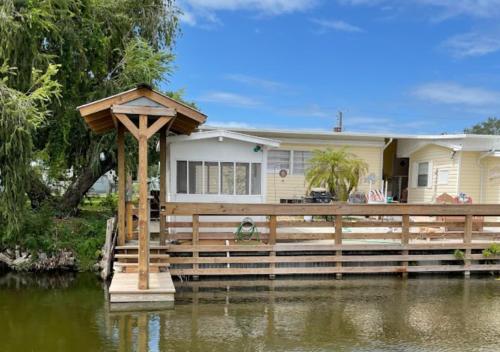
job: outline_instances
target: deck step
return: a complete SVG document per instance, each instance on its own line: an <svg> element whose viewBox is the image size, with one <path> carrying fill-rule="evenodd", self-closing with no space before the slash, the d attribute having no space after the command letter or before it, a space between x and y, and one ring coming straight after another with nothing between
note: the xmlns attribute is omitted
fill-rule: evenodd
<svg viewBox="0 0 500 352"><path fill-rule="evenodd" d="M138 258L138 254L115 254L115 258L120 259L136 259ZM166 254L150 254L149 257L151 259L169 259L170 257L170 255Z"/></svg>
<svg viewBox="0 0 500 352"><path fill-rule="evenodd" d="M138 245L125 245L121 246L117 246L116 245L115 250L138 250ZM167 250L171 247L168 245L151 245L149 246L150 250Z"/></svg>
<svg viewBox="0 0 500 352"><path fill-rule="evenodd" d="M114 262L113 265L119 267L137 267L138 265L138 263L132 263L118 262ZM170 266L170 263L149 263L149 266L163 267L167 267Z"/></svg>

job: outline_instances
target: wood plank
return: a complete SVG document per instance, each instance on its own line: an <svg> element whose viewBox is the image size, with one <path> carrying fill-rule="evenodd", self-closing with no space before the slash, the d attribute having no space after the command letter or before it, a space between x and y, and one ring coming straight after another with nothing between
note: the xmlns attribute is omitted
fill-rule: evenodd
<svg viewBox="0 0 500 352"><path fill-rule="evenodd" d="M126 198L126 184L125 161L125 127L120 123L118 124L117 139L117 161L118 191L118 245L124 245L126 238L126 204L125 206Z"/></svg>
<svg viewBox="0 0 500 352"><path fill-rule="evenodd" d="M159 117L147 130L146 136L147 134L147 139L151 138L155 133L156 133L170 121L172 120L172 117Z"/></svg>
<svg viewBox="0 0 500 352"><path fill-rule="evenodd" d="M473 219L472 215L467 215L465 220L464 231L464 244L469 245L472 241L472 233ZM465 251L464 264L466 268L470 267L471 263L470 257L471 253L471 249L466 247ZM470 272L471 271L467 270L463 272L466 276L470 275Z"/></svg>
<svg viewBox="0 0 500 352"><path fill-rule="evenodd" d="M166 177L167 169L167 140L166 129L164 128L160 130L160 139L159 143L160 151L160 189L159 198L160 204L166 203L167 187L167 181ZM160 228L159 241L160 245L165 245L166 241L167 232L166 223L166 216L160 216Z"/></svg>
<svg viewBox="0 0 500 352"><path fill-rule="evenodd" d="M139 139L139 128L131 121L127 115L123 114L115 114L115 116L126 128L136 139Z"/></svg>
<svg viewBox="0 0 500 352"><path fill-rule="evenodd" d="M163 107L136 106L134 105L114 105L110 107L113 114L124 114L141 115L156 116L175 117L176 113L175 109Z"/></svg>
<svg viewBox="0 0 500 352"><path fill-rule="evenodd" d="M457 216L461 215L488 216L497 216L499 212L498 205L490 204L462 204L458 205L428 204L353 204L337 203L320 205L314 204L260 204L196 203L168 203L166 207L165 215L189 215L193 214L206 215L262 215L293 216L316 215L350 215L369 216L373 215L396 216L400 215L423 216L442 216L446 215Z"/></svg>
<svg viewBox="0 0 500 352"><path fill-rule="evenodd" d="M310 255L288 256L244 256L222 257L200 257L196 258L190 257L171 257L168 263L175 264L190 264L194 263L203 264L217 264L238 263L245 264L268 263L314 263L339 262L348 262L352 263L361 262L388 262L411 261L457 261L457 258L451 254L448 255L444 254L432 255L427 255L345 255L340 257L335 255Z"/></svg>
<svg viewBox="0 0 500 352"><path fill-rule="evenodd" d="M390 251L413 250L447 250L464 249L468 248L473 249L487 249L492 243L473 243L469 244L459 243L439 243L409 244L404 246L399 244L344 244L340 245L322 244L291 244L279 243L275 245L268 245L264 244L260 245L233 245L229 246L221 245L201 245L196 247L189 245L170 245L169 251L173 253L184 252L191 252L195 251L202 252L265 252L273 251L280 252L289 252L328 251L335 251L339 250L346 251Z"/></svg>
<svg viewBox="0 0 500 352"><path fill-rule="evenodd" d="M147 116L142 114L139 118L139 163L138 167L139 195L139 261L139 276L138 285L139 289L148 289L149 285L149 232L148 225L149 221L148 206L148 151L148 140L146 135L147 127Z"/></svg>

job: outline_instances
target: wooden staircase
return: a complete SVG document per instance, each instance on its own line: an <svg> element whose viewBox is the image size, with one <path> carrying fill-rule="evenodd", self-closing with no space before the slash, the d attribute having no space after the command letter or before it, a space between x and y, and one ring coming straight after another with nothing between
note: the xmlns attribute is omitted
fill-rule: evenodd
<svg viewBox="0 0 500 352"><path fill-rule="evenodd" d="M124 273L136 273L138 270L138 244L127 244L125 245L115 247L115 253L114 271ZM168 253L169 245L150 245L150 272L164 272L168 271L169 265L169 259L170 257Z"/></svg>

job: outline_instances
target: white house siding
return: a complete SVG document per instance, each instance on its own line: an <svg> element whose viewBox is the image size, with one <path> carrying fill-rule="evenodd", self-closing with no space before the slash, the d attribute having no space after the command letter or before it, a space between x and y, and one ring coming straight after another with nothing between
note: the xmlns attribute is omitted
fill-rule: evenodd
<svg viewBox="0 0 500 352"><path fill-rule="evenodd" d="M265 198L265 181L266 165L265 148L255 153L254 148L257 144L225 138L221 142L216 138L206 139L181 141L170 144L169 149L170 153L169 168L170 172L168 192L169 200L176 202L220 202L243 203L262 203ZM176 182L177 176L177 169L176 164L178 160L214 162L230 162L261 163L261 195L235 195L213 194L178 194Z"/></svg>
<svg viewBox="0 0 500 352"><path fill-rule="evenodd" d="M299 198L305 196L307 191L307 183L304 175L298 175L290 174L282 179L277 172L267 174L267 193L266 202L271 203L279 203L280 199L285 198ZM382 175L382 146L370 146L364 147L360 146L346 145L348 151L354 154L359 158L363 159L368 165L368 174L373 174L378 181L374 184L373 188L380 188ZM333 149L340 148L339 144L333 145L321 145L282 143L278 149L285 150L310 151L317 149L324 149L328 147ZM365 192L369 190L369 183L360 180L359 190Z"/></svg>
<svg viewBox="0 0 500 352"><path fill-rule="evenodd" d="M480 152L461 152L460 173L460 184L458 188L458 192L466 194L472 198L473 203L481 203L481 169L479 164L479 160Z"/></svg>
<svg viewBox="0 0 500 352"><path fill-rule="evenodd" d="M410 167L409 178L408 203L431 203L435 201L436 197L446 192L452 195L456 195L458 182L458 172L461 155L461 152L457 152L452 159L452 149L434 145L428 145L411 154L410 155ZM431 162L431 172L429 173L430 181L428 187L415 187L416 174L415 169L416 162ZM448 170L448 180L447 184L437 185L437 174L439 170Z"/></svg>

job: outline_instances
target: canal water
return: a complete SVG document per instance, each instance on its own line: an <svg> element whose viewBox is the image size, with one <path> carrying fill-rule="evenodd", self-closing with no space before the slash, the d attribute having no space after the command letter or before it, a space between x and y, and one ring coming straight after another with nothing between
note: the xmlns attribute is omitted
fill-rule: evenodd
<svg viewBox="0 0 500 352"><path fill-rule="evenodd" d="M500 351L500 282L491 277L475 278L468 280L440 276L412 278L406 281L394 276L345 278L339 281L330 278L314 279L205 281L176 283L179 291L174 307L147 311L111 311L105 297L105 286L92 274L39 275L11 274L0 275L0 351L230 351L496 351Z"/></svg>

